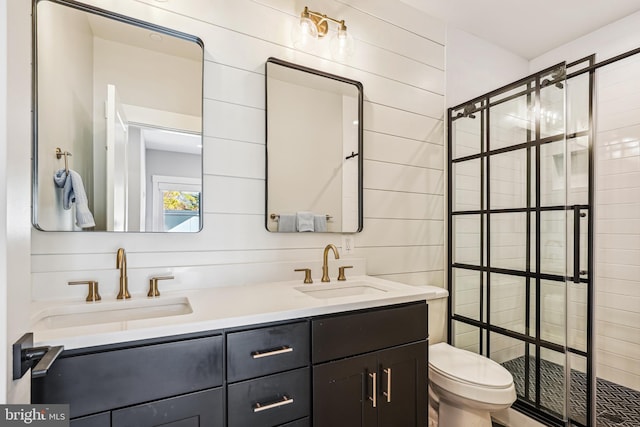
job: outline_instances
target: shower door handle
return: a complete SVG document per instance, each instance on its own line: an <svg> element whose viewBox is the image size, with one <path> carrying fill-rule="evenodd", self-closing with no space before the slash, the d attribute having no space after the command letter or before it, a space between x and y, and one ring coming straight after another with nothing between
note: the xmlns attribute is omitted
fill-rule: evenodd
<svg viewBox="0 0 640 427"><path fill-rule="evenodd" d="M580 237L581 239L580 230L581 230L580 223L580 218L584 217L587 215L581 211L581 206L573 206L574 216L574 231L573 254L573 283L580 283L580 276L586 275L588 271L580 269Z"/></svg>

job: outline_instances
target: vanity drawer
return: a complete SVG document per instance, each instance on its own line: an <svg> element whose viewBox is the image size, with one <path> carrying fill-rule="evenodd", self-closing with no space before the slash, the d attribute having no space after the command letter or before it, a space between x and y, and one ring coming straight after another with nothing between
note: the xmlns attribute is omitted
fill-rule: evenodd
<svg viewBox="0 0 640 427"><path fill-rule="evenodd" d="M223 338L219 335L214 336L140 346L65 357L64 353L52 366L47 375L41 378L32 379L32 403L70 403L71 418L75 418L104 411L215 387L222 385Z"/></svg>
<svg viewBox="0 0 640 427"><path fill-rule="evenodd" d="M228 427L261 426L267 427L280 425L309 415L310 411L310 368L302 368L296 370L233 384L228 386Z"/></svg>
<svg viewBox="0 0 640 427"><path fill-rule="evenodd" d="M428 337L427 325L428 319L428 305L424 302L389 307L341 315L329 316L313 319L312 324L312 363L317 363L352 356L425 339Z"/></svg>
<svg viewBox="0 0 640 427"><path fill-rule="evenodd" d="M234 382L306 366L309 359L309 325L307 321L227 334L227 382Z"/></svg>

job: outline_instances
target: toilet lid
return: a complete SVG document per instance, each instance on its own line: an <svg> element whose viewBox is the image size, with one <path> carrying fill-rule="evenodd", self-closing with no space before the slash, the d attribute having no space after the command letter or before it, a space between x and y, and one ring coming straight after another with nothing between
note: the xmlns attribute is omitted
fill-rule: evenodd
<svg viewBox="0 0 640 427"><path fill-rule="evenodd" d="M445 343L439 343L429 347L429 362L430 368L435 370L442 375L461 382L488 388L507 388L513 385L513 378L510 372L494 361L490 359L472 352L456 348Z"/></svg>

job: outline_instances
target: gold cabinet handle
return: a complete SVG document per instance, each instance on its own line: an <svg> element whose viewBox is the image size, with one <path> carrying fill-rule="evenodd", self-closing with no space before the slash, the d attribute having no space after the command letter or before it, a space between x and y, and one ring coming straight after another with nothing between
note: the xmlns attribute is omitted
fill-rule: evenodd
<svg viewBox="0 0 640 427"><path fill-rule="evenodd" d="M371 378L372 382L372 392L373 390L372 396L368 397L371 402L372 400L372 407L375 408L377 407L377 375L374 371L374 373L369 373L369 378Z"/></svg>
<svg viewBox="0 0 640 427"><path fill-rule="evenodd" d="M147 296L150 297L156 297L160 296L160 293L158 287L158 281L161 280L167 280L174 279L174 276L159 276L157 277L152 277L149 282L149 290Z"/></svg>
<svg viewBox="0 0 640 427"><path fill-rule="evenodd" d="M68 285L80 285L84 284L88 285L88 294L86 298L86 302L91 302L100 301L101 297L98 291L98 282L90 280L88 281L74 281L68 282Z"/></svg>
<svg viewBox="0 0 640 427"><path fill-rule="evenodd" d="M294 403L294 399L284 395L281 400L265 404L255 403L253 407L253 412L255 413L263 411L290 404Z"/></svg>
<svg viewBox="0 0 640 427"><path fill-rule="evenodd" d="M296 269L293 271L298 272L305 272L305 277L303 283L308 284L314 283L313 282L311 275L311 269L309 268L302 268L300 269Z"/></svg>
<svg viewBox="0 0 640 427"><path fill-rule="evenodd" d="M276 349L267 350L259 351L255 351L251 353L253 359L258 359L260 358L273 356L286 353L293 352L293 347L285 346L283 346Z"/></svg>
<svg viewBox="0 0 640 427"><path fill-rule="evenodd" d="M387 390L382 392L385 397L386 395L387 403L391 403L391 384L392 373L391 368L385 368L387 369L383 369L383 371L386 375L387 387L386 385Z"/></svg>
<svg viewBox="0 0 640 427"><path fill-rule="evenodd" d="M349 268L353 268L354 267L350 265L348 266L343 266L339 267L339 270L338 281L346 281L345 270L345 269Z"/></svg>

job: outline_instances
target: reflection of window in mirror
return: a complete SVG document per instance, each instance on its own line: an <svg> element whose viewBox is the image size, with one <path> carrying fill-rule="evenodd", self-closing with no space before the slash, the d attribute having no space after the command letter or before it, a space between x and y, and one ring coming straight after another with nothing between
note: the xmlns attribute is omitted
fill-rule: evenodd
<svg viewBox="0 0 640 427"><path fill-rule="evenodd" d="M153 231L172 232L191 232L200 230L201 226L200 221L200 212L201 186L199 180L181 177L152 175L153 189Z"/></svg>

